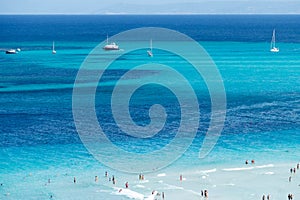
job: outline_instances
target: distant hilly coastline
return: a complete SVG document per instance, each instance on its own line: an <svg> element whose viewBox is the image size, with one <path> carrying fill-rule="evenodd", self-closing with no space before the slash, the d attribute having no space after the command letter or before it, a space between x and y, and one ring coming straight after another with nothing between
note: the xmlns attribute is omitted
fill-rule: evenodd
<svg viewBox="0 0 300 200"><path fill-rule="evenodd" d="M111 6L107 6L92 12L91 14L300 14L300 6L299 2L295 1L277 1L263 0L258 2L252 1L244 1L240 2L234 1L219 1L214 0L209 2L187 3L162 4L158 5L151 4L147 5L143 5L126 3L116 4Z"/></svg>

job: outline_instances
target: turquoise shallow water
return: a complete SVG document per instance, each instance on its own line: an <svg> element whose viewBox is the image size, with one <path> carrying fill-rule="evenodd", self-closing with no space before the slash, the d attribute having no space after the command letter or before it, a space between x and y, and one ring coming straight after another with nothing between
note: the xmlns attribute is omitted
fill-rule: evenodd
<svg viewBox="0 0 300 200"><path fill-rule="evenodd" d="M57 44L58 55L53 56L50 49L38 50L25 50L17 55L9 55L1 54L2 63L1 74L2 78L1 99L3 103L1 107L1 131L2 135L1 146L1 171L0 178L4 185L1 190L4 199L21 199L24 195L30 199L46 199L53 195L60 199L71 199L70 194L80 197L83 193L91 198L118 199L127 198L113 195L114 188L105 182L93 184L93 177L97 174L100 178L106 170L118 175L124 179L132 179L132 175L121 173L110 169L97 161L83 146L74 127L70 102L71 102L72 87L79 64L95 43L82 43ZM200 42L215 62L223 78L227 96L227 115L222 135L212 152L204 159L198 159L198 153L202 143L210 111L204 107L208 104L204 87L200 91L203 102L201 102L202 116L201 127L195 140L186 153L177 161L162 171L171 174L177 171L198 169L229 168L235 166L241 166L245 159L254 159L263 164L280 164L297 162L299 145L299 85L300 65L298 44L280 43L281 52L275 55L268 52L268 43L208 42ZM163 140L159 137L152 140L146 140L142 143L130 138L125 140L116 140L115 144L122 146L126 150L133 151L146 150L147 146L151 149L159 149L171 139ZM151 101L151 97L143 98L142 94L137 94L138 103L141 107ZM73 176L85 181L77 188L72 185ZM126 60L120 60L123 66L133 58L129 54ZM145 187L160 189L161 186L152 183ZM176 130L177 124L173 123L167 129L172 131ZM49 177L53 182L50 187L45 186ZM154 59L159 60L163 53L157 55ZM145 123L142 118L135 118L141 123ZM141 193L147 194L147 189L141 189ZM113 132L113 127L108 127L108 132ZM198 79L190 79L198 83ZM150 173L149 178L156 175ZM173 115L177 113L171 109ZM47 46L44 42L41 46ZM62 184L65 189L61 190ZM142 148L131 148L141 146Z"/></svg>

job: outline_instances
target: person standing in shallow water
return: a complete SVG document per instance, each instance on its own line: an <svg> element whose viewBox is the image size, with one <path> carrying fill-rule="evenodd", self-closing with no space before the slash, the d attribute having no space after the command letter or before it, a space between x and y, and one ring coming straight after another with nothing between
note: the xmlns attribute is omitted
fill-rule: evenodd
<svg viewBox="0 0 300 200"><path fill-rule="evenodd" d="M208 191L206 190L204 190L204 197L207 198L208 198Z"/></svg>
<svg viewBox="0 0 300 200"><path fill-rule="evenodd" d="M76 184L76 178L75 176L73 180L74 184Z"/></svg>
<svg viewBox="0 0 300 200"><path fill-rule="evenodd" d="M164 200L165 199L165 195L163 191L162 193L162 199Z"/></svg>

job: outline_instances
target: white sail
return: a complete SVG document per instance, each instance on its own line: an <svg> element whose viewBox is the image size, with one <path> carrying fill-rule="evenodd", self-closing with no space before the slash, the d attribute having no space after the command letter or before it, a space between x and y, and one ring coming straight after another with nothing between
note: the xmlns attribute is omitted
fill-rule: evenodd
<svg viewBox="0 0 300 200"><path fill-rule="evenodd" d="M55 46L55 42L53 40L52 53L52 54L56 54Z"/></svg>
<svg viewBox="0 0 300 200"><path fill-rule="evenodd" d="M152 38L150 41L150 50L147 51L147 53L149 57L153 57L152 46Z"/></svg>
<svg viewBox="0 0 300 200"><path fill-rule="evenodd" d="M276 33L274 28L273 33L270 47L270 51L273 52L279 52L279 48L276 47Z"/></svg>

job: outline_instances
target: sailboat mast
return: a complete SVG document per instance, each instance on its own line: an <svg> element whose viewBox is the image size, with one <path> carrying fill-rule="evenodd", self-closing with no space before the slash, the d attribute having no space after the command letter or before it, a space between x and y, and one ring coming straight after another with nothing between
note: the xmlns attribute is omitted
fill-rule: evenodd
<svg viewBox="0 0 300 200"><path fill-rule="evenodd" d="M275 28L273 31L273 41L274 47L276 47L275 42L276 44L276 37L275 39L276 35L275 37L276 33L275 35Z"/></svg>

